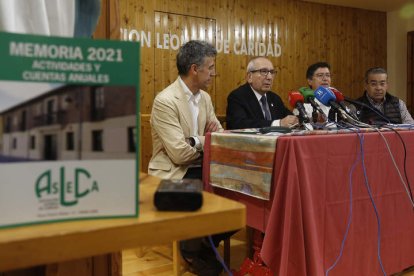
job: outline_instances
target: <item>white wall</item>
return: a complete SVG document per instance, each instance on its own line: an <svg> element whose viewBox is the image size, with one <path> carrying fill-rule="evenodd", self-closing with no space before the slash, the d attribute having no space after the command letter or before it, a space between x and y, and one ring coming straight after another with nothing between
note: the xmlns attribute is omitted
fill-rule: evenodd
<svg viewBox="0 0 414 276"><path fill-rule="evenodd" d="M397 11L387 13L387 68L389 79L389 91L394 95L404 100L405 101L407 97L407 46L407 33L414 30L414 17L407 19L402 19L398 11Z"/></svg>

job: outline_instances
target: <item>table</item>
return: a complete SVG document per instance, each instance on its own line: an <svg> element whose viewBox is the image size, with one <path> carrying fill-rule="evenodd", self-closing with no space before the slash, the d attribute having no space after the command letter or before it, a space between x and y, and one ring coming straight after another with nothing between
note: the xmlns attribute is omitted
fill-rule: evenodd
<svg viewBox="0 0 414 276"><path fill-rule="evenodd" d="M0 230L0 271L4 271L94 256L145 245L150 246L212 234L243 228L245 224L245 206L237 202L205 192L203 192L204 202L200 210L193 212L162 212L156 211L153 205L153 194L161 179L141 173L140 178L140 189L139 217L124 219L101 219L47 224ZM80 275L79 270L73 269L72 274L77 271L76 275ZM101 268L107 265L104 260ZM113 271L104 272L113 275ZM98 275L105 275L103 272ZM72 275L68 271L67 275Z"/></svg>
<svg viewBox="0 0 414 276"><path fill-rule="evenodd" d="M356 134L337 134L330 135L288 136L280 137L277 141L273 168L271 193L268 201L257 199L235 192L211 187L209 181L210 153L210 135L206 140L204 166L204 178L205 188L227 197L241 201L247 205L247 224L265 232L261 254L264 261L275 275L323 275L334 262L340 253L341 243L344 237L350 212L350 172L360 147L360 140ZM384 269L387 274L398 272L414 264L414 211L381 136L377 133L364 133L364 160L369 183L380 219L380 253ZM328 275L382 275L377 255L377 219L364 182L362 163L358 162L352 175L352 216L348 235L345 241L342 255L337 264ZM407 152L406 171L412 187L414 183L414 131L401 131L400 134L405 142ZM388 142L400 170L404 177L403 163L404 157L404 149L396 133L390 132L382 133Z"/></svg>

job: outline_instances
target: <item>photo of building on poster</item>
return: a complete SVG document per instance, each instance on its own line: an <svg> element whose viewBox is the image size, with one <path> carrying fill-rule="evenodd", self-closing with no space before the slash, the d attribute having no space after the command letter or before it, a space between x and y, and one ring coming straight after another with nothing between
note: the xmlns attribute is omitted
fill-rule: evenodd
<svg viewBox="0 0 414 276"><path fill-rule="evenodd" d="M121 86L109 86L67 85L61 84L49 85L45 83L26 83L18 85L14 83L2 81L0 85L0 102L10 102L11 106L3 106L0 112L0 162L34 161L39 160L81 160L104 159L135 159L136 151L136 98L135 87ZM37 91L39 88L44 90Z"/></svg>

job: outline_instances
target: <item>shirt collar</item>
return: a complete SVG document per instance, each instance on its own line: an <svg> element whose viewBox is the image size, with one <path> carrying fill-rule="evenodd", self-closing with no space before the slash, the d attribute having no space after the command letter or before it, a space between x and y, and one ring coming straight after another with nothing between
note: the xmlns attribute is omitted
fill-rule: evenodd
<svg viewBox="0 0 414 276"><path fill-rule="evenodd" d="M186 98L188 102L193 99L197 104L199 103L201 96L200 90L195 94L194 95L185 83L181 78L182 77L179 77L179 81L184 91Z"/></svg>
<svg viewBox="0 0 414 276"><path fill-rule="evenodd" d="M250 86L255 95L259 102L260 100L262 97L262 96L266 96L266 93L262 95L262 94L259 93L254 89L253 88L250 84Z"/></svg>

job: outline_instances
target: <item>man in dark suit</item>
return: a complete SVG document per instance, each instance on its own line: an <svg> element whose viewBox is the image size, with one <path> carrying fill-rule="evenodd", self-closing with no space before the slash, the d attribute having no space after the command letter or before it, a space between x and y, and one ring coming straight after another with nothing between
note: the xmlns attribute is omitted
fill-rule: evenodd
<svg viewBox="0 0 414 276"><path fill-rule="evenodd" d="M270 91L272 86L274 77L276 73L270 60L264 57L255 57L248 63L246 78L247 82L230 93L227 99L227 108L226 117L228 129L256 128L272 126L282 126L289 127L299 122L298 118L292 114L290 110L286 108L281 99L278 95Z"/></svg>

